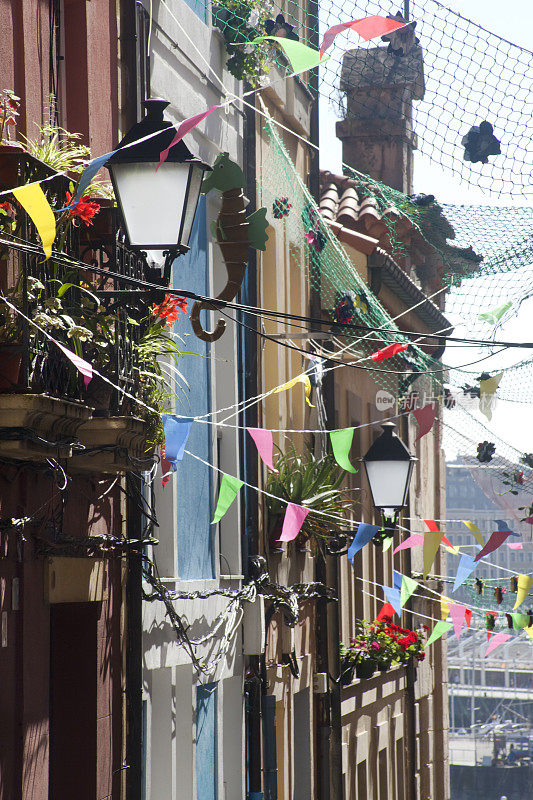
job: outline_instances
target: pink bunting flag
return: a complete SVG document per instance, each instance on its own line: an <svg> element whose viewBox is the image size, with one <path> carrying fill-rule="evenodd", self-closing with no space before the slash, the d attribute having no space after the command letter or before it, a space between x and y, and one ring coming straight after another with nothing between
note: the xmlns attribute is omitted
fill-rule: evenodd
<svg viewBox="0 0 533 800"><path fill-rule="evenodd" d="M84 377L84 383L86 388L93 377L93 368L91 364L73 352L66 348L50 336L52 340Z"/></svg>
<svg viewBox="0 0 533 800"><path fill-rule="evenodd" d="M436 417L436 404L429 404L419 409L415 409L412 413L418 424L419 430L418 435L415 440L415 442L431 431Z"/></svg>
<svg viewBox="0 0 533 800"><path fill-rule="evenodd" d="M484 655L485 657L496 648L511 638L512 638L510 634L501 633L497 633L490 638L490 642L486 650Z"/></svg>
<svg viewBox="0 0 533 800"><path fill-rule="evenodd" d="M410 548L417 545L423 545L424 541L424 536L421 534L413 534L405 540L393 550L393 555L400 551Z"/></svg>
<svg viewBox="0 0 533 800"><path fill-rule="evenodd" d="M374 15L358 20L353 20L335 25L328 29L324 35L320 50L320 57L331 46L337 35L346 30L350 29L356 32L366 41L387 34L404 27L406 23L399 22L393 19L389 19L378 15Z"/></svg>
<svg viewBox="0 0 533 800"><path fill-rule="evenodd" d="M288 503L283 522L282 532L279 541L286 542L291 541L296 538L309 511L309 509L293 503Z"/></svg>
<svg viewBox="0 0 533 800"><path fill-rule="evenodd" d="M502 545L511 533L510 531L497 531L492 533L488 541L482 549L475 555L474 561L476 561L492 552Z"/></svg>
<svg viewBox="0 0 533 800"><path fill-rule="evenodd" d="M379 363L398 354L400 352L407 350L409 345L408 344L394 343L372 354L371 357L374 362Z"/></svg>
<svg viewBox="0 0 533 800"><path fill-rule="evenodd" d="M459 604L449 604L449 611L452 621L456 638L459 639L460 637L465 617L466 608Z"/></svg>
<svg viewBox="0 0 533 800"><path fill-rule="evenodd" d="M511 550L519 550L523 549L523 543L521 542L513 542L511 543L507 542L507 547Z"/></svg>
<svg viewBox="0 0 533 800"><path fill-rule="evenodd" d="M219 105L215 105L203 112L185 120L179 125L175 136L168 147L160 153L160 161L156 169L156 173L159 168L166 160L172 147L173 147L180 141L192 130L209 115L215 110L222 107Z"/></svg>
<svg viewBox="0 0 533 800"><path fill-rule="evenodd" d="M272 431L265 429L248 427L247 430L256 445L259 454L263 462L271 469L275 472L279 471L273 466L273 438Z"/></svg>

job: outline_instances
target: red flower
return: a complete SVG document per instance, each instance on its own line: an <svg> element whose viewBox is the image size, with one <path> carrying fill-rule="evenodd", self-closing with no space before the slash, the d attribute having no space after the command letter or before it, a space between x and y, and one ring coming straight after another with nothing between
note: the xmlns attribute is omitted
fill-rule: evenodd
<svg viewBox="0 0 533 800"><path fill-rule="evenodd" d="M68 216L70 218L78 218L87 226L92 224L92 220L100 210L100 205L93 201L92 202L88 196L83 196L78 201L74 207L69 209ZM68 191L66 194L67 202L67 206L71 204L72 196Z"/></svg>
<svg viewBox="0 0 533 800"><path fill-rule="evenodd" d="M166 320L166 325L170 327L178 319L180 311L186 314L187 308L187 300L184 298L171 295L167 293L163 302L152 306L151 310L154 315Z"/></svg>
<svg viewBox="0 0 533 800"><path fill-rule="evenodd" d="M429 630L429 626L425 624L424 625L423 623L422 628L427 631Z"/></svg>
<svg viewBox="0 0 533 800"><path fill-rule="evenodd" d="M422 662L425 658L425 652L423 651L421 651L415 654L418 661Z"/></svg>
<svg viewBox="0 0 533 800"><path fill-rule="evenodd" d="M520 485L523 485L525 482L524 474L523 471L517 471L514 476L515 482Z"/></svg>
<svg viewBox="0 0 533 800"><path fill-rule="evenodd" d="M2 209L10 213L14 212L13 206L7 201L0 203L0 209Z"/></svg>

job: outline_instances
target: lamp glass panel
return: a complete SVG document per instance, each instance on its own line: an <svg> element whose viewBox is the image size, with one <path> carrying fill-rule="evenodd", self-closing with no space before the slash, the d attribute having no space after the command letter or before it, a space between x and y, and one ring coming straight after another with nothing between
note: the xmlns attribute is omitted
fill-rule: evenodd
<svg viewBox="0 0 533 800"><path fill-rule="evenodd" d="M158 161L138 163L117 163L110 165L113 172L114 182L124 219L130 245L144 247L161 245L161 247L177 245L186 193L189 169L189 163L164 162L155 173Z"/></svg>
<svg viewBox="0 0 533 800"><path fill-rule="evenodd" d="M188 246L199 198L201 185L204 174L204 169L195 163L190 166L191 171L191 175L189 191L187 198L187 204L184 215L184 219L181 237L180 244Z"/></svg>
<svg viewBox="0 0 533 800"><path fill-rule="evenodd" d="M409 460L397 460L393 461L364 461L372 494L374 505L379 508L399 508L403 507L412 464Z"/></svg>

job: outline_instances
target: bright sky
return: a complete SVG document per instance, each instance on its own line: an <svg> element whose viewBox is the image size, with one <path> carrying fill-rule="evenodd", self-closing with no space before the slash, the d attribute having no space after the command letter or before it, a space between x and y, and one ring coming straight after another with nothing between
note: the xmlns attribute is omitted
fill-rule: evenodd
<svg viewBox="0 0 533 800"><path fill-rule="evenodd" d="M498 0L442 0L443 4L488 30L509 41L533 51L533 2L529 0L510 0L504 5ZM458 178L415 151L414 191L434 194L439 202L454 204L514 205L524 206L528 203L517 197L494 198L478 189L459 182ZM501 401L495 407L491 424L481 414L478 418L491 428L499 436L522 451L533 452L532 406L523 404ZM326 99L321 105L320 134L321 167L336 172L341 172L341 142L335 138L335 113ZM533 301L527 301L512 319L498 331L498 339L506 339L514 341L533 341L533 329L530 323ZM469 363L479 357L479 351L469 348L449 348L443 357L446 363L458 366ZM522 358L533 355L533 351L515 351L481 364L479 368L495 371ZM469 335L468 331L459 325L454 333L459 336ZM476 292L475 279L470 283L473 298ZM502 276L502 280L512 280L512 276ZM384 8L384 15L389 12Z"/></svg>

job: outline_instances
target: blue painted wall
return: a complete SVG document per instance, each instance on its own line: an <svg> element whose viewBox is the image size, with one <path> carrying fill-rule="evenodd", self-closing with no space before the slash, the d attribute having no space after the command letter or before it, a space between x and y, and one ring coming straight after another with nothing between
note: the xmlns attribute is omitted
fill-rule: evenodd
<svg viewBox="0 0 533 800"><path fill-rule="evenodd" d="M215 526L209 525L213 517L212 500L212 471L207 467L186 454L176 473L177 489L177 531L178 575L185 580L215 578L213 549ZM189 321L193 303L189 301L187 315L181 315L173 330L185 339L179 346L198 355L184 355L179 359L178 368L187 381L188 387L177 389L176 411L183 415L201 416L210 410L210 345L195 337ZM176 260L173 267L173 288L190 290L203 295L209 294L205 197L201 198L199 204L190 241L190 252ZM193 423L186 448L206 461L212 462L211 445L211 425Z"/></svg>
<svg viewBox="0 0 533 800"><path fill-rule="evenodd" d="M196 696L196 712L197 720L196 743L196 800L217 800L218 795L217 788L217 736L216 732L217 716L216 710L217 704L217 687L216 683L212 683L197 687Z"/></svg>

